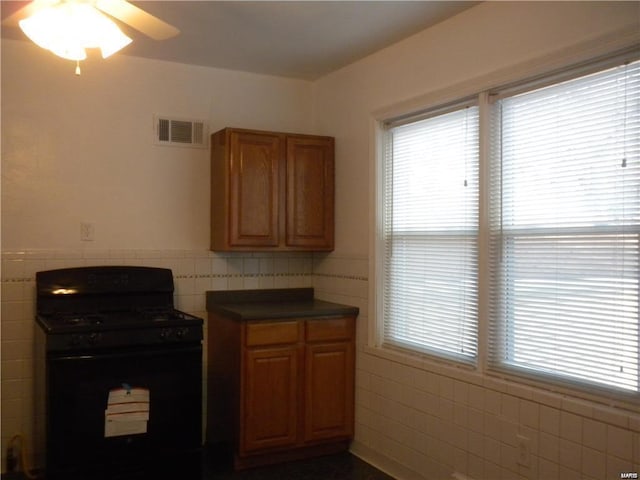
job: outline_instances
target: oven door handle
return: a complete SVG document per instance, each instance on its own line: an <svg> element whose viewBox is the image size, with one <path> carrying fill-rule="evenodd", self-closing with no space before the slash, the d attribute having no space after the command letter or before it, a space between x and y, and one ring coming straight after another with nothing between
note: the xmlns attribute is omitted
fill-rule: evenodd
<svg viewBox="0 0 640 480"><path fill-rule="evenodd" d="M164 346L160 348L146 347L142 349L129 349L125 351L121 350L109 352L89 353L87 352L79 353L49 355L48 361L65 362L95 360L101 360L105 359L114 360L132 358L146 358L160 355L163 356L191 354L197 354L202 355L202 347L199 343L198 345L174 347Z"/></svg>

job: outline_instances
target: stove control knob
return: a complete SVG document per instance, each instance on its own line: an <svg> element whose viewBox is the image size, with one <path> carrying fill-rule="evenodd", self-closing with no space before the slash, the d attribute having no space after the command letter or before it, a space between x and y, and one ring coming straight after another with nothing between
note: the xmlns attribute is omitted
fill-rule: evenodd
<svg viewBox="0 0 640 480"><path fill-rule="evenodd" d="M178 328L176 332L176 336L178 339L182 339L186 336L187 332L187 329L185 328Z"/></svg>
<svg viewBox="0 0 640 480"><path fill-rule="evenodd" d="M82 340L82 336L78 334L73 334L70 339L69 342L70 346L77 346L81 344Z"/></svg>
<svg viewBox="0 0 640 480"><path fill-rule="evenodd" d="M160 332L160 339L164 341L169 340L172 332L172 330L168 328L163 328Z"/></svg>
<svg viewBox="0 0 640 480"><path fill-rule="evenodd" d="M89 334L87 339L89 345L95 345L99 342L100 338L100 336L99 334L94 332L94 333Z"/></svg>

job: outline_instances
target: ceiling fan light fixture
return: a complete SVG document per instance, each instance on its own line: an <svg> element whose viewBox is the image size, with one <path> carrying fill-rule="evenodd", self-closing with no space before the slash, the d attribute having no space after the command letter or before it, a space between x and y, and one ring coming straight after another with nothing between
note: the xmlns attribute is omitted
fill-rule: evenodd
<svg viewBox="0 0 640 480"><path fill-rule="evenodd" d="M42 8L29 17L19 22L20 27L29 38L39 46L46 49L63 58L79 61L86 58L85 48L100 48L104 59L129 44L132 40L123 33L114 22L101 13L88 3L69 1L64 1L55 5Z"/></svg>

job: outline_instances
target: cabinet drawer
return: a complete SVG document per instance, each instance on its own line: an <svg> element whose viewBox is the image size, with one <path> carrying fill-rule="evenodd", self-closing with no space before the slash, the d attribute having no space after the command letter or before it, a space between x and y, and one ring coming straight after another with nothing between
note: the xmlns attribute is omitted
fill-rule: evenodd
<svg viewBox="0 0 640 480"><path fill-rule="evenodd" d="M252 346L283 344L297 343L299 340L299 323L296 321L288 322L265 322L246 324L246 346Z"/></svg>
<svg viewBox="0 0 640 480"><path fill-rule="evenodd" d="M311 320L306 320L306 341L321 341L346 340L353 338L353 323L354 319L350 317L343 317L339 318L334 318Z"/></svg>

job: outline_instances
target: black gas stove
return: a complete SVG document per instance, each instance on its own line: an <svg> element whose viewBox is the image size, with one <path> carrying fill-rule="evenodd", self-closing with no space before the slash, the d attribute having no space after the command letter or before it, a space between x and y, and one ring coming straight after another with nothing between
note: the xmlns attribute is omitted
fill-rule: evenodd
<svg viewBox="0 0 640 480"><path fill-rule="evenodd" d="M36 274L37 300L37 358L45 375L40 384L43 394L46 423L46 479L90 479L108 480L178 478L199 478L202 429L202 319L173 308L173 273L168 269L134 266L97 266L43 271Z"/></svg>

